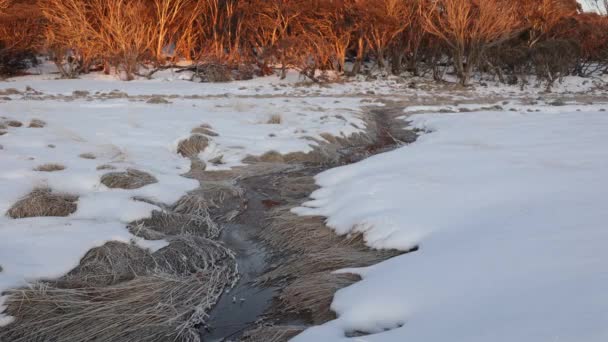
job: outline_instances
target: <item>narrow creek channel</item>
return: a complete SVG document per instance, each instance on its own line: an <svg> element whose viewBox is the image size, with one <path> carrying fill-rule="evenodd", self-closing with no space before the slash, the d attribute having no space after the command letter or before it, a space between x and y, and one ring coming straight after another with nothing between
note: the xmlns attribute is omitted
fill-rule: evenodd
<svg viewBox="0 0 608 342"><path fill-rule="evenodd" d="M369 132L370 139L364 144L345 147L337 151L338 158L331 163L322 165L307 162L294 164L273 174L249 177L238 181L240 187L244 189L246 208L233 222L224 224L220 241L235 253L240 277L237 283L232 289L225 291L211 313L207 324L200 328L202 342L216 342L239 341L244 331L253 328L257 322L272 310L273 299L279 294L280 285L268 286L256 285L256 281L272 267L271 263L282 262L275 257L282 252L270 250L257 236L267 223L269 208L290 202L286 199L281 197L281 193L272 182L272 177L278 175L289 177L293 175L299 177L306 176L311 177L327 169L356 162L372 155L392 150L401 144L415 141L417 133L405 129L406 123L396 117L403 116L402 106L388 106L382 107L372 107L365 111L366 119L373 124L373 129ZM297 317L289 317L290 323L300 323ZM289 169L298 169L296 173L289 173ZM302 194L306 197L310 194Z"/></svg>

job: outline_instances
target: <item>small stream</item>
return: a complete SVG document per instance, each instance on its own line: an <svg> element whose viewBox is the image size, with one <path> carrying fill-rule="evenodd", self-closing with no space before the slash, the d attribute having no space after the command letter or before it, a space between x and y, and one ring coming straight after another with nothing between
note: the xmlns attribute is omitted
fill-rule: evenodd
<svg viewBox="0 0 608 342"><path fill-rule="evenodd" d="M244 213L233 223L225 223L219 240L236 254L236 260L240 278L235 286L224 293L215 307L211 312L207 326L201 328L201 341L206 342L238 341L243 332L254 325L270 306L277 288L265 286L256 286L252 283L267 270L267 263L270 257L270 253L263 244L255 239L255 235L261 230L266 209L262 203L264 197L252 189L247 189L246 193L247 199L247 207Z"/></svg>
<svg viewBox="0 0 608 342"><path fill-rule="evenodd" d="M218 342L239 341L244 331L254 327L259 319L268 311L279 288L264 286L255 286L254 282L267 271L271 253L262 242L256 241L256 236L264 226L267 212L269 208L266 203L280 204L283 199L279 197L277 190L265 182L264 178L259 178L251 183L241 184L245 189L247 204L245 211L237 218L236 222L224 224L220 240L235 253L240 277L235 287L224 293L217 304L211 312L208 324L200 329L202 342ZM372 144L349 149L337 166L356 162L371 155L384 152L395 148L397 144L391 133L393 118L402 115L402 107L372 108L368 113L376 121L377 129L375 138ZM304 166L300 172L313 176L330 166ZM416 139L416 134L410 131L402 131L400 136L404 141L411 142Z"/></svg>

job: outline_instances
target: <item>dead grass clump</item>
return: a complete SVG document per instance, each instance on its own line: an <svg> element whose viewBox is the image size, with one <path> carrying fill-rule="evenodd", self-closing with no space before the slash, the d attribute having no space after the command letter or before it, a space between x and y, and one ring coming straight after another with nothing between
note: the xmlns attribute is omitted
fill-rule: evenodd
<svg viewBox="0 0 608 342"><path fill-rule="evenodd" d="M200 341L199 326L206 323L209 312L224 291L235 284L237 276L234 254L218 243L203 238L184 237L170 240L170 245L154 253L127 244L112 242L91 251L83 258L81 265L57 282L39 282L25 288L7 292L7 313L16 318L15 322L0 331L0 340L20 342L33 341L62 341L66 342L87 341Z"/></svg>
<svg viewBox="0 0 608 342"><path fill-rule="evenodd" d="M282 116L278 114L272 114L268 119L266 123L269 124L276 124L278 125L282 123Z"/></svg>
<svg viewBox="0 0 608 342"><path fill-rule="evenodd" d="M181 198L176 204L161 211L154 211L151 217L134 222L129 227L132 234L148 239L160 239L174 235L187 235L200 236L208 238L218 238L222 228L215 222L230 222L244 210L243 190L229 181L209 181L203 183L200 190L195 191Z"/></svg>
<svg viewBox="0 0 608 342"><path fill-rule="evenodd" d="M22 127L23 125L20 121L14 120L10 120L5 123L10 127Z"/></svg>
<svg viewBox="0 0 608 342"><path fill-rule="evenodd" d="M206 127L204 127L200 126L202 127L197 127L193 129L192 129L191 133L194 134L201 134L209 136L215 137L219 136L219 134Z"/></svg>
<svg viewBox="0 0 608 342"><path fill-rule="evenodd" d="M243 341L252 342L286 342L290 340L294 337L302 332L304 328L296 326L272 325L264 324L246 332L243 336Z"/></svg>
<svg viewBox="0 0 608 342"><path fill-rule="evenodd" d="M212 220L207 212L196 215L182 214L170 211L153 211L151 217L141 220L132 223L129 228L134 235L151 240L163 239L167 236L176 235L189 235L206 237L211 238L216 237L219 233L219 226Z"/></svg>
<svg viewBox="0 0 608 342"><path fill-rule="evenodd" d="M22 93L18 90L14 88L5 88L7 89L0 90L0 95L18 95Z"/></svg>
<svg viewBox="0 0 608 342"><path fill-rule="evenodd" d="M5 131L0 130L0 136L2 136L8 133Z"/></svg>
<svg viewBox="0 0 608 342"><path fill-rule="evenodd" d="M50 163L48 164L44 164L39 166L34 169L34 171L45 172L53 172L65 170L65 166L64 166L60 164Z"/></svg>
<svg viewBox="0 0 608 342"><path fill-rule="evenodd" d="M78 196L66 194L53 193L49 188L41 188L34 190L29 194L17 202L8 210L7 215L12 218L16 219L34 217L64 217L74 213L77 209L77 204Z"/></svg>
<svg viewBox="0 0 608 342"><path fill-rule="evenodd" d="M330 308L335 292L343 288L351 285L360 280L360 276L353 274L336 274L323 272L308 275L304 275L283 288L279 297L282 304L280 310L286 314L305 314L310 316L315 324L321 324L336 318Z"/></svg>
<svg viewBox="0 0 608 342"><path fill-rule="evenodd" d="M201 134L192 134L189 138L181 141L178 145L177 152L181 155L188 158L192 158L197 157L199 153L205 150L209 143L208 139L205 135Z"/></svg>
<svg viewBox="0 0 608 342"><path fill-rule="evenodd" d="M85 97L90 95L90 92L88 91L80 90L76 90L72 92L72 96L75 97Z"/></svg>
<svg viewBox="0 0 608 342"><path fill-rule="evenodd" d="M110 241L100 247L91 249L82 259L78 266L58 281L58 286L72 288L113 285L117 283L134 279L138 275L146 275L149 269L154 269L155 261L150 253L134 245L115 241Z"/></svg>
<svg viewBox="0 0 608 342"><path fill-rule="evenodd" d="M96 157L93 153L84 153L79 155L80 158L93 160L97 158Z"/></svg>
<svg viewBox="0 0 608 342"><path fill-rule="evenodd" d="M320 272L332 272L340 269L358 267L367 267L403 253L398 251L374 250L370 250L364 246L358 247L351 246L343 243L342 245L328 247L324 250L306 251L305 254L295 255L289 258L283 263L263 276L260 281L264 283L293 278L295 274L300 276Z"/></svg>
<svg viewBox="0 0 608 342"><path fill-rule="evenodd" d="M277 188L282 198L293 200L299 200L307 198L314 191L318 189L317 185L314 178L310 176L303 176L289 175L291 176L283 177L278 180Z"/></svg>
<svg viewBox="0 0 608 342"><path fill-rule="evenodd" d="M264 162L284 162L284 158L283 157L279 152L273 150L267 152L260 156L259 157L259 161Z"/></svg>
<svg viewBox="0 0 608 342"><path fill-rule="evenodd" d="M339 243L341 239L335 233L325 226L323 217L315 216L299 216L290 212L291 206L277 207L270 214L270 224L260 233L260 237L274 249L294 253L300 253L308 251L312 248L323 250Z"/></svg>
<svg viewBox="0 0 608 342"><path fill-rule="evenodd" d="M103 170L115 170L116 168L117 167L108 164L104 164L99 166L95 169L100 171Z"/></svg>
<svg viewBox="0 0 608 342"><path fill-rule="evenodd" d="M167 100L162 97L158 96L154 96L152 97L146 101L146 103L151 104L170 104L171 102Z"/></svg>
<svg viewBox="0 0 608 342"><path fill-rule="evenodd" d="M42 128L46 126L46 122L43 121L38 119L32 119L30 122L28 127L31 128Z"/></svg>
<svg viewBox="0 0 608 342"><path fill-rule="evenodd" d="M101 183L105 185L109 188L132 189L137 189L145 186L151 184L158 183L157 179L149 173L141 171L134 169L127 169L126 172L113 172L105 174L101 178Z"/></svg>

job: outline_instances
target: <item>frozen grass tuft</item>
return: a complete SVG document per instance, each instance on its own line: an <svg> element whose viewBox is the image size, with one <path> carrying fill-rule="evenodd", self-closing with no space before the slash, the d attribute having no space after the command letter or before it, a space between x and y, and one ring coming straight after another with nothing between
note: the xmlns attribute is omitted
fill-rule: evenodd
<svg viewBox="0 0 608 342"><path fill-rule="evenodd" d="M38 119L32 119L30 122L28 127L31 128L42 128L46 126L46 122L43 121Z"/></svg>
<svg viewBox="0 0 608 342"><path fill-rule="evenodd" d="M64 217L74 213L77 209L77 204L78 196L54 193L49 188L40 188L34 190L29 194L17 202L8 210L7 215L12 218L16 219L34 217Z"/></svg>
<svg viewBox="0 0 608 342"><path fill-rule="evenodd" d="M180 237L170 241L170 245L154 253L124 243L112 242L92 250L84 257L79 266L67 275L55 282L38 282L26 288L8 291L6 303L8 313L17 320L0 332L0 340L20 342L33 341L63 341L67 342L86 341L200 341L198 326L205 323L208 318L207 314L224 290L233 286L238 276L233 254L219 243L206 239L190 237Z"/></svg>
<svg viewBox="0 0 608 342"><path fill-rule="evenodd" d="M282 116L278 114L272 114L268 119L266 123L269 124L274 124L278 125L282 123Z"/></svg>
<svg viewBox="0 0 608 342"><path fill-rule="evenodd" d="M177 152L183 156L189 158L193 158L197 157L199 153L205 150L209 143L209 139L205 135L201 134L193 134L187 139L183 140L179 142Z"/></svg>
<svg viewBox="0 0 608 342"><path fill-rule="evenodd" d="M64 166L60 164L52 163L47 163L49 164L44 164L39 166L34 169L34 171L45 172L53 172L65 170L65 166Z"/></svg>
<svg viewBox="0 0 608 342"><path fill-rule="evenodd" d="M284 158L283 157L279 152L272 150L273 151L269 151L258 157L259 161L264 162L284 162Z"/></svg>
<svg viewBox="0 0 608 342"><path fill-rule="evenodd" d="M150 174L145 172L133 169L128 169L124 172L112 172L106 174L101 177L101 183L105 185L109 188L132 189L137 189L143 187L147 185L156 183L158 182L156 178Z"/></svg>
<svg viewBox="0 0 608 342"><path fill-rule="evenodd" d="M332 313L330 308L335 292L356 282L362 279L360 276L352 274L337 274L323 272L319 273L304 275L282 289L279 299L282 304L280 310L286 314L304 314L311 317L313 322L318 323L323 323L335 318L335 314Z"/></svg>
<svg viewBox="0 0 608 342"><path fill-rule="evenodd" d="M6 126L7 125L10 127L22 127L23 125L20 121L14 120L10 120L6 122Z"/></svg>
<svg viewBox="0 0 608 342"><path fill-rule="evenodd" d="M244 335L242 340L248 342L286 342L302 332L304 329L301 327L296 326L280 325L274 325L264 324L246 332Z"/></svg>
<svg viewBox="0 0 608 342"><path fill-rule="evenodd" d="M200 126L193 129L192 129L191 133L194 134L201 134L213 137L219 136L219 134L206 127L204 127Z"/></svg>
<svg viewBox="0 0 608 342"><path fill-rule="evenodd" d="M93 160L97 158L96 157L93 153L84 153L79 155L80 158Z"/></svg>
<svg viewBox="0 0 608 342"><path fill-rule="evenodd" d="M154 96L152 97L146 101L146 103L151 104L170 104L171 102L160 96Z"/></svg>
<svg viewBox="0 0 608 342"><path fill-rule="evenodd" d="M99 171L104 170L115 170L116 168L117 167L107 164L102 164L104 165L100 165L95 169Z"/></svg>

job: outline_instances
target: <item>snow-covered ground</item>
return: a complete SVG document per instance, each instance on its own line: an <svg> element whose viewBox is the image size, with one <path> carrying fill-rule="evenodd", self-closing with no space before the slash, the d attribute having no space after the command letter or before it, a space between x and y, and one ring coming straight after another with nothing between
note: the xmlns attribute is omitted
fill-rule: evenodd
<svg viewBox="0 0 608 342"><path fill-rule="evenodd" d="M316 178L321 187L303 207L293 210L302 215L322 215L328 217L328 225L340 234L363 232L369 247L407 249L420 245L419 251L402 255L364 269L348 270L361 274L364 280L337 292L332 305L339 318L308 330L293 340L298 342L307 341L436 341L499 342L526 341L577 342L608 341L608 247L606 195L608 191L608 116L599 106L544 107L541 112L485 112L450 114L417 114L407 118L413 126L427 131L416 143L357 163L324 172ZM371 334L363 337L346 338L352 332Z"/></svg>
<svg viewBox="0 0 608 342"><path fill-rule="evenodd" d="M113 76L87 75L77 80L58 80L47 74L19 77L0 83L0 123L16 119L25 125L0 130L0 196L0 291L42 278L57 277L69 271L89 249L111 240L132 241L152 250L165 244L134 238L125 227L128 222L150 215L156 206L132 199L139 195L168 205L199 184L182 176L191 164L175 152L179 141L188 137L192 128L207 123L216 134L201 156L211 170L235 167L248 155L260 155L272 149L282 153L311 150L309 136L321 140L321 134L348 135L364 128L360 107L382 99L411 104L405 110L412 125L427 131L415 144L319 175L320 189L306 206L295 210L302 215L327 215L329 226L342 234L361 231L370 247L408 249L419 244L421 249L357 271L364 280L338 292L333 305L339 319L303 332L295 341L340 341L350 332L373 334L350 339L361 341L608 341L607 251L608 231L602 228L608 218L602 198L608 191L608 147L608 117L604 105L580 105L574 98L586 103L605 101L608 77L584 78L568 77L548 94L543 86L523 89L477 80L474 89L460 89L413 78L357 79L330 85L303 83L293 72L284 81L275 76L222 84L205 84L179 80L182 76L170 70L155 74L155 79L120 82ZM38 186L79 196L77 212L67 217L12 219L4 214L18 200ZM136 190L109 189L99 182L103 174L130 168L148 172L159 181ZM66 170L42 173L33 169L47 163L60 163ZM169 104L146 104L151 95L161 95ZM33 118L47 122L44 128L27 128ZM11 320L1 314L3 300L0 296L0 325ZM433 114L440 111L476 111L456 114ZM111 165L117 170L97 170L100 165ZM221 156L222 164L210 163ZM80 158L89 153L96 159Z"/></svg>
<svg viewBox="0 0 608 342"><path fill-rule="evenodd" d="M7 126L0 138L0 291L23 285L30 280L61 276L77 265L81 257L90 249L111 240L126 241L134 240L142 246L154 249L164 246L163 242L142 241L129 234L125 224L149 216L156 206L132 199L138 195L161 203L172 204L188 191L196 188L199 182L179 176L189 170L191 162L176 153L178 141L189 137L192 128L206 123L219 135L211 138L211 144L200 157L207 161L222 156L223 165L208 164L208 169L229 168L241 164L241 160L249 154L259 155L271 150L283 153L312 150L310 137L321 139L320 134L347 135L362 129L365 125L359 118L359 98L345 98L338 101L330 98L221 98L213 99L175 99L169 104L148 104L142 101L133 102L126 99L94 100L81 99L72 101L17 99L0 104L0 124ZM12 205L35 188L40 187L79 196L77 212L67 217L12 219L5 214ZM128 167L152 174L159 182L133 190L110 189L100 183L100 177L107 172L125 171ZM34 171L38 166L49 163L61 164L66 170L51 172ZM28 128L32 119L43 120L47 125L42 128ZM165 94L176 94L171 83L163 85ZM104 87L106 83L89 81L94 89L80 89L92 91L97 87ZM18 120L24 126L14 128L7 124L12 120ZM100 165L112 165L116 170L97 170ZM2 307L0 302L0 325L9 321L1 316ZM91 154L96 159L82 158L81 154Z"/></svg>
<svg viewBox="0 0 608 342"><path fill-rule="evenodd" d="M172 94L178 96L197 96L201 97L238 96L268 97L273 96L336 96L403 95L424 98L434 97L439 93L444 96L448 90L450 96L470 96L470 90L456 87L457 79L452 75L445 75L445 80L454 84L446 86L424 77L416 77L409 75L404 78L373 70L373 77L359 76L328 85L315 83L301 76L295 71L289 71L285 80L275 76L259 77L251 80L222 83L201 83L188 81L190 74L171 69L158 72L150 80L141 78L130 82L119 81L117 75L105 75L98 73L83 75L78 79L60 79L55 66L46 62L29 70L30 75L11 78L0 84L0 96L2 91L11 88L24 92L28 87L47 95L58 95L69 96L75 91L88 91L92 94L99 93L108 93L114 91L126 93L132 96ZM546 94L546 88L543 82L538 82L534 76L529 76L528 81L529 85L521 89L520 85L507 85L500 83L498 79L485 77L481 80L477 77L472 84L477 95L518 97ZM568 94L605 95L608 88L608 75L595 75L591 77L566 77L556 82L551 88L552 94Z"/></svg>

